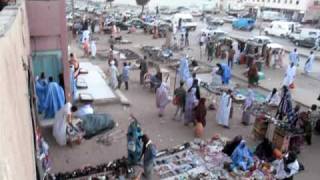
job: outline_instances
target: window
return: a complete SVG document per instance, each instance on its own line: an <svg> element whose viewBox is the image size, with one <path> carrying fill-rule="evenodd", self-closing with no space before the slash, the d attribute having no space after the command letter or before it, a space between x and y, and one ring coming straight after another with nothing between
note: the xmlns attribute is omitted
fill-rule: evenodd
<svg viewBox="0 0 320 180"><path fill-rule="evenodd" d="M260 2L260 0L257 0L257 2Z"/></svg>
<svg viewBox="0 0 320 180"><path fill-rule="evenodd" d="M281 0L278 0L278 4L280 4Z"/></svg>
<svg viewBox="0 0 320 180"><path fill-rule="evenodd" d="M314 0L314 5L316 6L320 6L320 0Z"/></svg>
<svg viewBox="0 0 320 180"><path fill-rule="evenodd" d="M276 0L273 0L273 3L276 3Z"/></svg>
<svg viewBox="0 0 320 180"><path fill-rule="evenodd" d="M289 3L292 4L292 0L290 0Z"/></svg>
<svg viewBox="0 0 320 180"><path fill-rule="evenodd" d="M270 2L270 0L267 1Z"/></svg>
<svg viewBox="0 0 320 180"><path fill-rule="evenodd" d="M299 0L297 0L296 3L296 5L299 5Z"/></svg>
<svg viewBox="0 0 320 180"><path fill-rule="evenodd" d="M284 3L287 4L288 2L289 1L285 0Z"/></svg>
<svg viewBox="0 0 320 180"><path fill-rule="evenodd" d="M309 32L308 34L311 36L316 36L318 34L315 32Z"/></svg>
<svg viewBox="0 0 320 180"><path fill-rule="evenodd" d="M262 0L262 2L265 2L265 0Z"/></svg>

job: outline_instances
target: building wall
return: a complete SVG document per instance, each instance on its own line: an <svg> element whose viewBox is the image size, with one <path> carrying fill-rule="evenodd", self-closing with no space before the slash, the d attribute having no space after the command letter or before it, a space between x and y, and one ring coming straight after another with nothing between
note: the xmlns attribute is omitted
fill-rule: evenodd
<svg viewBox="0 0 320 180"><path fill-rule="evenodd" d="M301 11L305 12L310 4L313 3L313 0L242 0L243 2L246 6L257 7L269 8L280 9L293 10L297 11Z"/></svg>
<svg viewBox="0 0 320 180"><path fill-rule="evenodd" d="M25 6L23 2L17 10L11 9L12 22L4 34L0 38L0 79L1 85L0 92L1 96L0 101L0 174L0 180L36 180L36 174L33 139L33 132L32 121L30 112L28 87L27 84L27 71L24 70L23 66L23 62L28 66L28 58L30 54L29 39L28 22L26 18ZM0 18L6 16L6 8L0 14Z"/></svg>
<svg viewBox="0 0 320 180"><path fill-rule="evenodd" d="M65 13L65 0L27 0L27 10L29 22L31 40L31 48L33 53L39 52L54 51L61 51L61 63L63 66L64 77L66 90L67 93L70 92L69 79L69 74L67 49L67 29Z"/></svg>

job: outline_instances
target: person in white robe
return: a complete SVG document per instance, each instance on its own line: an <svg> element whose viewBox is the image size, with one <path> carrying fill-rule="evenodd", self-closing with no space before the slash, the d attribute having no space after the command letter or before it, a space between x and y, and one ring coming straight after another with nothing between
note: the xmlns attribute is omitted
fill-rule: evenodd
<svg viewBox="0 0 320 180"><path fill-rule="evenodd" d="M227 128L229 128L229 122L231 110L232 105L232 101L231 92L224 92L221 97L217 113L216 118L218 124L223 126Z"/></svg>
<svg viewBox="0 0 320 180"><path fill-rule="evenodd" d="M269 93L265 100L265 103L270 106L278 106L281 100L281 98L276 88L273 88L272 92Z"/></svg>
<svg viewBox="0 0 320 180"><path fill-rule="evenodd" d="M311 51L309 56L305 64L304 69L305 74L309 75L307 74L311 73L313 65L314 59L315 61L315 56L313 52L314 51Z"/></svg>
<svg viewBox="0 0 320 180"><path fill-rule="evenodd" d="M82 39L82 43L86 42L84 41L87 40L89 41L90 37L90 31L88 30L84 30L83 32Z"/></svg>
<svg viewBox="0 0 320 180"><path fill-rule="evenodd" d="M56 140L57 143L61 146L63 146L67 144L67 127L69 122L70 124L71 120L71 108L72 106L70 102L67 102L55 115L54 120L53 131L53 135Z"/></svg>
<svg viewBox="0 0 320 180"><path fill-rule="evenodd" d="M159 117L162 117L164 113L164 111L166 107L170 102L169 95L169 88L163 81L158 89L157 87L156 94L156 105L159 110Z"/></svg>
<svg viewBox="0 0 320 180"><path fill-rule="evenodd" d="M118 86L119 81L118 83L119 72L116 66L115 65L115 61L111 61L110 65L111 65L110 69L111 75L110 79L110 83L109 83L112 89L116 89Z"/></svg>
<svg viewBox="0 0 320 180"><path fill-rule="evenodd" d="M290 63L294 63L294 65L298 66L299 62L300 58L299 60L299 55L296 48L291 52L290 51L289 57Z"/></svg>
<svg viewBox="0 0 320 180"><path fill-rule="evenodd" d="M233 41L232 46L232 47L235 51L233 62L236 63L238 63L240 58L240 53L238 41Z"/></svg>
<svg viewBox="0 0 320 180"><path fill-rule="evenodd" d="M91 47L90 45L91 49L91 54L92 58L95 58L96 56L97 49L95 41L91 41Z"/></svg>
<svg viewBox="0 0 320 180"><path fill-rule="evenodd" d="M248 92L248 94L246 98L242 108L243 108L242 119L242 124L247 125L248 125L252 122L250 122L251 118L251 110L254 104L255 99L255 95L253 90L251 89L249 89Z"/></svg>
<svg viewBox="0 0 320 180"><path fill-rule="evenodd" d="M91 104L86 104L82 106L78 109L76 111L74 114L74 116L81 118L82 117L86 115L93 114L94 114L94 110Z"/></svg>
<svg viewBox="0 0 320 180"><path fill-rule="evenodd" d="M190 72L189 67L188 60L186 56L187 55L183 55L183 56L180 60L179 70L177 71L179 71L179 75L180 81L186 82L187 80L190 76Z"/></svg>
<svg viewBox="0 0 320 180"><path fill-rule="evenodd" d="M291 84L291 87L294 82L296 73L296 67L294 63L291 63L288 67L286 72L285 77L283 81L283 85L289 87L290 87Z"/></svg>

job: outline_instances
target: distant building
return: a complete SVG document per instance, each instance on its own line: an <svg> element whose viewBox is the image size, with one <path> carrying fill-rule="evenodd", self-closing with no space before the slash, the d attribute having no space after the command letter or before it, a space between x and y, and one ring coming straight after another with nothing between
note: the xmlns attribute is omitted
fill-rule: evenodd
<svg viewBox="0 0 320 180"><path fill-rule="evenodd" d="M233 8L233 6L238 7L242 5L244 7L250 11L255 11L258 15L262 13L260 12L267 11L274 11L281 12L285 17L289 19L301 21L305 21L313 19L320 15L319 14L320 10L319 8L320 4L320 0L222 0L224 8L229 7Z"/></svg>

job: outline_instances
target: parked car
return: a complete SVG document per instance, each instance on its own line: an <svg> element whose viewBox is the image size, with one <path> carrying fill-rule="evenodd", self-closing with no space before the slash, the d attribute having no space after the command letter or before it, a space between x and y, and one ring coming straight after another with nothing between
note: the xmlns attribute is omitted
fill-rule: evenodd
<svg viewBox="0 0 320 180"><path fill-rule="evenodd" d="M237 19L236 17L232 16L227 16L223 17L224 22L227 23L231 23Z"/></svg>
<svg viewBox="0 0 320 180"><path fill-rule="evenodd" d="M319 29L309 28L301 28L296 31L296 32L289 34L289 37L292 41L305 39L308 38L318 38L316 37L320 36L320 31Z"/></svg>
<svg viewBox="0 0 320 180"><path fill-rule="evenodd" d="M300 26L300 24L295 22L279 21L274 21L272 22L271 22L270 26L265 28L264 31L265 34L267 35L271 35L281 37L288 37L290 33L291 33L297 30Z"/></svg>
<svg viewBox="0 0 320 180"><path fill-rule="evenodd" d="M145 26L145 22L140 19L136 18L134 19L132 19L124 23L129 27L133 26L140 29L144 27Z"/></svg>
<svg viewBox="0 0 320 180"><path fill-rule="evenodd" d="M238 18L237 20L233 21L232 26L233 29L237 29L242 30L252 31L254 28L255 24L255 20L251 18Z"/></svg>
<svg viewBox="0 0 320 180"><path fill-rule="evenodd" d="M272 42L271 38L264 36L255 36L251 38L249 38L249 40L259 44L267 44L272 43Z"/></svg>
<svg viewBox="0 0 320 180"><path fill-rule="evenodd" d="M224 20L218 18L215 18L211 19L208 21L207 22L208 25L212 26L216 26L221 25L221 27L224 23Z"/></svg>
<svg viewBox="0 0 320 180"><path fill-rule="evenodd" d="M201 30L201 34L206 34L206 36L211 36L220 35L224 35L228 34L226 32L219 29L216 28L218 27L212 26L207 26L207 27Z"/></svg>
<svg viewBox="0 0 320 180"><path fill-rule="evenodd" d="M293 43L297 46L300 46L310 48L314 47L315 43L315 40L317 39L310 37L307 38L294 40L293 39Z"/></svg>
<svg viewBox="0 0 320 180"><path fill-rule="evenodd" d="M197 27L197 23L193 21L193 18L191 14L185 13L178 13L173 16L173 24L176 28L178 26L180 18L182 22L181 25L182 27L186 29L195 31Z"/></svg>

